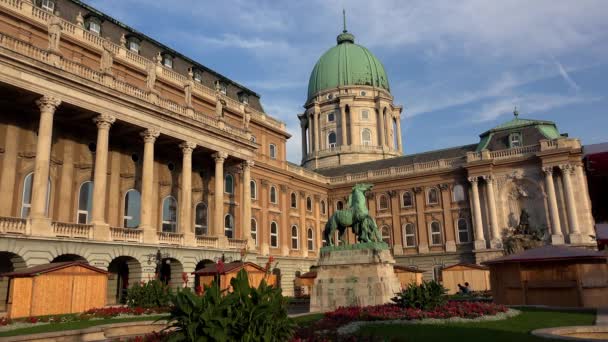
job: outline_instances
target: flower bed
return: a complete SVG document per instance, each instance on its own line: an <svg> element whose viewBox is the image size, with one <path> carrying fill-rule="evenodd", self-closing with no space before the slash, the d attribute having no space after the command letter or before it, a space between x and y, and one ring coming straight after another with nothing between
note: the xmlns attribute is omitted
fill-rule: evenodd
<svg viewBox="0 0 608 342"><path fill-rule="evenodd" d="M509 310L506 306L491 303L451 301L428 311L411 308L404 308L394 304L364 307L344 307L325 314L324 318L310 326L299 328L293 341L315 341L335 338L338 333L351 333L357 330L358 326L354 322L376 322L385 321L411 323L418 322L439 323L445 320L456 321L472 321L484 317L490 317L507 318ZM352 324L355 329L341 329ZM511 314L516 313L512 310Z"/></svg>

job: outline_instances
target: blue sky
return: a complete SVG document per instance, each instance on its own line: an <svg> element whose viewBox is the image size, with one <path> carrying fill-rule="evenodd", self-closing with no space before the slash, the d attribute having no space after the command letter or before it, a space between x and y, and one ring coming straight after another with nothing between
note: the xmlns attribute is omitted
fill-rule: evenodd
<svg viewBox="0 0 608 342"><path fill-rule="evenodd" d="M395 102L404 106L402 118L404 149L407 154L477 142L480 133L512 117L513 106L517 105L521 117L556 121L561 131L590 144L608 141L608 1L604 0L505 0L501 1L471 0L451 1L411 0L285 1L233 0L217 1L186 0L160 1L138 0L86 0L87 3L261 94L266 112L286 122L292 137L288 143L288 160L299 163L301 157L299 124L296 115L303 111L309 75L318 58L333 45L342 27L342 8L346 9L348 30L356 36L356 42L369 48L385 65Z"/></svg>

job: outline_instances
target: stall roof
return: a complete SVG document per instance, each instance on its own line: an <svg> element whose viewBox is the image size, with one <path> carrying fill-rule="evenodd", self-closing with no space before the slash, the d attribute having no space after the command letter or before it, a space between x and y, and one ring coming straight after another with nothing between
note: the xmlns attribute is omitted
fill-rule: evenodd
<svg viewBox="0 0 608 342"><path fill-rule="evenodd" d="M482 264L486 265L506 263L529 262L536 262L568 260L588 260L592 259L601 260L601 259L606 260L608 256L601 252L587 249L563 246L548 245L541 247L527 250L522 252L483 262Z"/></svg>
<svg viewBox="0 0 608 342"><path fill-rule="evenodd" d="M223 272L220 274L224 274L239 270L247 265L249 265L263 272L267 271L266 270L254 263L248 262L236 261L234 262L226 263L225 262ZM214 275L218 274L217 262L206 266L192 273L196 275Z"/></svg>
<svg viewBox="0 0 608 342"><path fill-rule="evenodd" d="M1 274L1 276L10 277L29 277L54 271L73 266L80 266L101 273L108 274L105 270L92 266L87 263L80 261L70 261L66 262L58 262L40 265L31 267L17 271Z"/></svg>
<svg viewBox="0 0 608 342"><path fill-rule="evenodd" d="M394 265L394 270L400 270L415 273L423 273L425 272L415 267L409 266L404 266Z"/></svg>
<svg viewBox="0 0 608 342"><path fill-rule="evenodd" d="M442 270L448 270L452 268L460 266L462 267L466 267L478 269L483 270L487 270L489 269L487 266L475 264L465 263L460 263L452 265L443 268Z"/></svg>
<svg viewBox="0 0 608 342"><path fill-rule="evenodd" d="M307 272L303 274L302 274L296 278L307 278L312 279L316 278L317 274L317 272L315 271L309 271L311 272Z"/></svg>

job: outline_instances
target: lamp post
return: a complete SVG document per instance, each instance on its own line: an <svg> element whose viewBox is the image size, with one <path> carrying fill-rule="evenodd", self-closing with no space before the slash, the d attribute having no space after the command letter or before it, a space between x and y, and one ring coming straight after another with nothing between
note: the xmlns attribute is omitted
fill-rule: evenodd
<svg viewBox="0 0 608 342"><path fill-rule="evenodd" d="M155 254L149 254L145 256L149 259L147 261L148 265L152 265L153 262L155 265L155 276L158 280L160 277L162 262L162 260L167 258L169 257L169 253L160 253L162 252L159 248Z"/></svg>

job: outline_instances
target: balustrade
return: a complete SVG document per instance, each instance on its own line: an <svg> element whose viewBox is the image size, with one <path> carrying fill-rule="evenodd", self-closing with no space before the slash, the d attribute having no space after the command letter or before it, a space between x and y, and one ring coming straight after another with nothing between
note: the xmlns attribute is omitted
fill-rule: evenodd
<svg viewBox="0 0 608 342"><path fill-rule="evenodd" d="M52 228L53 232L57 237L78 238L90 239L92 232L92 225L87 224L83 224L60 222L52 222Z"/></svg>
<svg viewBox="0 0 608 342"><path fill-rule="evenodd" d="M114 241L137 242L143 242L143 234L142 230L138 229L130 228L115 227L111 227L110 230L111 235L111 239Z"/></svg>
<svg viewBox="0 0 608 342"><path fill-rule="evenodd" d="M22 234L26 234L26 220L21 218L11 217L0 217L0 233Z"/></svg>

